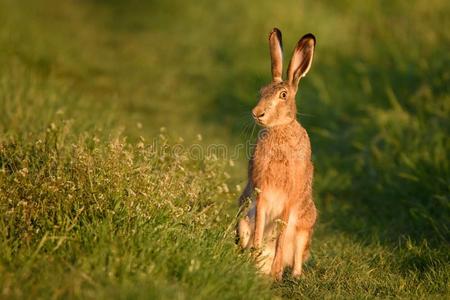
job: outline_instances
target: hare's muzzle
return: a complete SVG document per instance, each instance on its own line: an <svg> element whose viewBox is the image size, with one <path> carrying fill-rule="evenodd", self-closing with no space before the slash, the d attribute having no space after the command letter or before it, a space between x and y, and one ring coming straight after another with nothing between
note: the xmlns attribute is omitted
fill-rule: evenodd
<svg viewBox="0 0 450 300"><path fill-rule="evenodd" d="M259 120L264 117L265 113L265 111L260 109L257 107L255 107L252 111L252 115L255 120Z"/></svg>

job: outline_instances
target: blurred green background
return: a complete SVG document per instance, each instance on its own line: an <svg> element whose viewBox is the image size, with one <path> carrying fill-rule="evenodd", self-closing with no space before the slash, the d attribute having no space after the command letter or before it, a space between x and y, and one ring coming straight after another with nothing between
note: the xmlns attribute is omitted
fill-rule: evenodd
<svg viewBox="0 0 450 300"><path fill-rule="evenodd" d="M0 0L0 145L2 236L0 267L0 293L3 297L136 298L299 298L424 298L449 296L450 139L450 92L450 2L442 0L412 1L209 1L49 1L24 1ZM52 227L53 236L67 236L54 227L65 220L77 221L77 197L68 204L57 204L66 197L49 196L55 206L48 207L37 183L46 183L50 175L28 166L30 161L49 166L58 165L55 177L65 182L81 180L71 173L72 146L86 147L86 155L106 178L114 175L104 157L110 155L110 137L119 132L126 139L124 149L158 138L162 126L174 142L181 136L187 145L221 143L231 147L255 139L257 129L250 117L250 110L256 102L258 89L270 80L270 65L267 41L268 33L275 26L282 30L286 65L296 41L307 32L315 33L317 44L312 70L302 82L297 98L299 119L310 135L316 169L315 196L320 215L313 247L313 259L300 282L289 279L274 285L256 276L246 256L233 247L231 234L224 240L221 235L237 210L234 200L245 182L247 158L243 157L231 165L216 161L205 174L206 166L183 165L197 181L190 188L208 191L211 202L200 210L217 205L219 212L209 217L226 216L204 237L206 225L199 223L189 233L193 236L161 251L151 247L165 238L159 232L147 246L154 251L145 256L124 237L118 248L130 253L130 261L145 265L156 253L165 259L155 261L156 269L146 269L137 275L133 267L103 279L108 272L94 263L109 249L111 231L135 224L132 217L126 224L94 214L86 216L64 249L52 251L56 245L47 245L45 231ZM104 246L79 246L76 242L90 225L94 236L108 219ZM48 138L48 129L63 127L64 141L56 140L54 150L39 152L33 143ZM95 194L105 186L93 176L90 191L78 195L85 208L98 202ZM119 193L107 196L103 205L109 206L113 198L134 197L127 190L130 180L117 179ZM211 277L191 276L193 253L202 253L202 271ZM179 206L193 198L204 199L202 194L173 196L168 191L145 201L169 197L179 200ZM171 191L191 186L181 170L168 172L181 183ZM32 175L27 188L14 175L25 168ZM20 206L28 194L33 194L35 205L31 213ZM122 266L121 254L112 252L106 265ZM104 156L96 156L95 147L85 140L99 139ZM226 185L216 196L217 176L224 173ZM157 184L166 170L149 168ZM171 218L161 221L168 231L177 228ZM212 245L221 246L220 259L214 263L207 259L218 253ZM21 230L22 217L29 214L29 224ZM113 169L125 178L127 167ZM206 244L188 243L201 237L207 240ZM66 278L63 274L68 270L80 270ZM79 286L74 289L70 278L77 278ZM146 226L136 229L146 238ZM38 222L43 218L49 218L45 226ZM69 120L70 128L59 124ZM174 251L185 245L184 253ZM175 254L180 259L169 263ZM52 264L41 263L51 258Z"/></svg>

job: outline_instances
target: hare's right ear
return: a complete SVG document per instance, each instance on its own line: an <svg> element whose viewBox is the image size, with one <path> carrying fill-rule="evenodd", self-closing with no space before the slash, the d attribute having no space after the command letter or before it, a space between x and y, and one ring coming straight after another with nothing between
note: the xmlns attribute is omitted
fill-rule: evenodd
<svg viewBox="0 0 450 300"><path fill-rule="evenodd" d="M270 48L271 62L272 80L275 82L282 82L282 38L281 31L275 27L271 32L269 36L269 44Z"/></svg>
<svg viewBox="0 0 450 300"><path fill-rule="evenodd" d="M288 80L291 85L297 86L299 82L300 78L306 76L306 75L310 68L312 63L316 41L316 40L313 34L309 33L302 37L298 42L294 51L293 56L289 65L288 70Z"/></svg>

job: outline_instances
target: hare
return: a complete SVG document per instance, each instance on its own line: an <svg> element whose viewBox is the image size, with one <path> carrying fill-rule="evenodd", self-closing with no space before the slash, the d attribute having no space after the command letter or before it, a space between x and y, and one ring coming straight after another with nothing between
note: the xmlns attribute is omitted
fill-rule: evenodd
<svg viewBox="0 0 450 300"><path fill-rule="evenodd" d="M280 30L274 27L269 36L269 41L271 60L272 82L261 89L259 102L251 112L256 123L264 127L259 137L248 167L248 182L239 200L241 208L254 194L256 199L251 204L247 213L237 224L237 237L242 248L254 248L260 251L257 260L257 264L261 272L270 275L276 280L282 279L284 268L291 265L293 277L299 277L302 272L302 264L308 259L313 229L317 215L312 196L313 166L311 159L311 146L307 132L296 119L297 108L295 99L300 79L306 75L311 66L316 42L313 34L307 34L298 41L287 71L287 80L282 80L282 39Z"/></svg>

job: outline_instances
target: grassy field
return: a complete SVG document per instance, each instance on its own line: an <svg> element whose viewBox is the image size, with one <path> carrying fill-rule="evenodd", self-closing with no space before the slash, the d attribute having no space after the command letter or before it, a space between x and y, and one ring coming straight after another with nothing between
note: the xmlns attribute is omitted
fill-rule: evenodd
<svg viewBox="0 0 450 300"><path fill-rule="evenodd" d="M0 0L0 299L78 298L83 299L268 299L276 298L347 299L399 298L412 299L450 298L450 138L450 2L444 0L410 1L245 1L163 1L26 1ZM287 275L280 284L258 276L249 256L234 246L234 228L239 190L245 182L246 159L207 155L195 158L188 149L203 149L212 144L226 145L229 149L254 140L257 131L248 113L257 100L257 90L270 79L267 34L275 25L283 30L286 57L302 34L313 31L318 41L312 69L302 83L298 97L299 119L310 134L316 171L314 197L320 212L312 252L304 277L296 281Z"/></svg>

